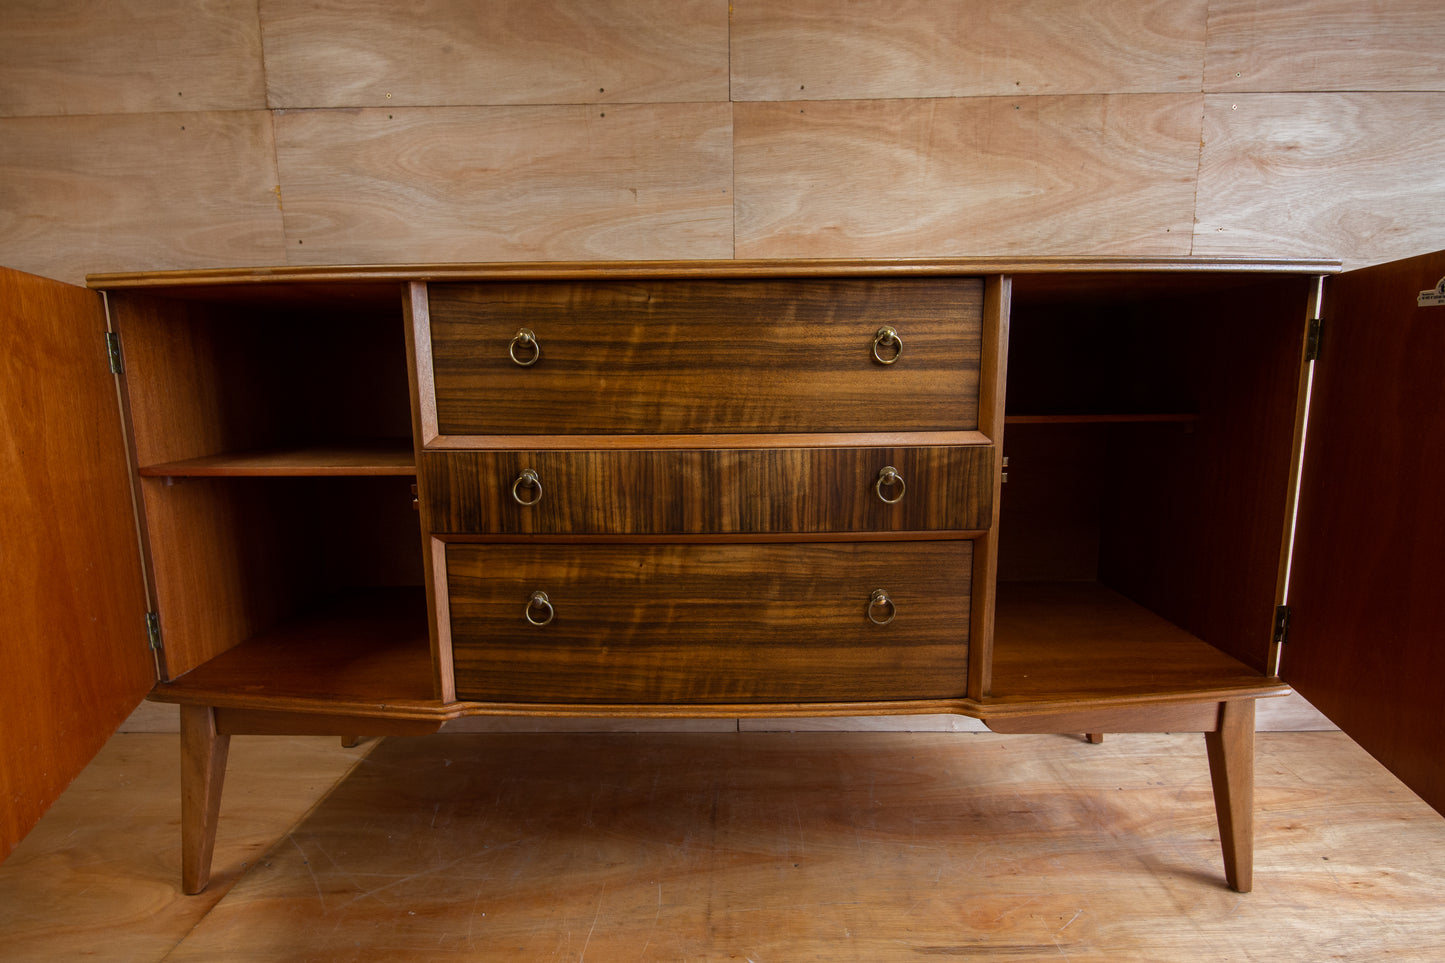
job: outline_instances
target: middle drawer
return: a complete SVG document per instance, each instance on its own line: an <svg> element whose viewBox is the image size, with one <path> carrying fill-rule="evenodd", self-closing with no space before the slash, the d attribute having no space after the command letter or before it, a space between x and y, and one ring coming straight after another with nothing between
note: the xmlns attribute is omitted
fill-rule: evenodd
<svg viewBox="0 0 1445 963"><path fill-rule="evenodd" d="M992 512L993 448L988 445L878 448L423 452L419 483L433 532L456 534L799 534L833 532L980 531L990 527Z"/></svg>

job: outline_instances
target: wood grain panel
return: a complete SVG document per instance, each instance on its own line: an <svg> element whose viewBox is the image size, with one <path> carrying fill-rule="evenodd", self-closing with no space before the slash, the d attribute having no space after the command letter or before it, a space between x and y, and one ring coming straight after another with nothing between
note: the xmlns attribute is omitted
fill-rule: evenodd
<svg viewBox="0 0 1445 963"><path fill-rule="evenodd" d="M1213 732L1219 725L1220 703L1208 702L1158 705L1075 712L1063 712L1038 715L1008 716L990 720L988 728L995 732L1015 734L1042 733L1089 733L1091 743L1094 735L1143 732Z"/></svg>
<svg viewBox="0 0 1445 963"><path fill-rule="evenodd" d="M969 588L972 546L967 540L902 544L569 546L503 545L451 545L446 552L458 697L517 702L641 703L814 702L854 699L917 699L962 696L966 689ZM865 614L873 591L881 587L893 598L897 616L887 625L874 625ZM549 625L531 625L522 615L534 590L546 591L556 615Z"/></svg>
<svg viewBox="0 0 1445 963"><path fill-rule="evenodd" d="M1312 279L1305 276L1244 285L1232 291L1142 307L1137 316L1171 319L1154 366L1176 382L1199 410L1199 422L1186 426L1165 424L1112 427L1108 463L1132 469L1113 473L1104 486L1100 572L1105 583L1255 668L1266 672L1285 541L1290 523L1291 466L1306 313Z"/></svg>
<svg viewBox="0 0 1445 963"><path fill-rule="evenodd" d="M1440 640L1445 617L1445 558L1439 549L1445 529L1445 444L1445 395L1440 388L1445 357L1445 306L1417 306L1417 293L1435 288L1445 273L1445 254L1437 253L1330 279L1324 299L1324 339L1316 368L1289 601L1294 612L1280 673L1432 806L1445 813L1445 773L1441 754L1445 717L1439 701L1445 656Z"/></svg>
<svg viewBox="0 0 1445 963"><path fill-rule="evenodd" d="M104 344L105 320L98 297L90 292L6 269L0 271L0 464L5 482L0 489L0 563L7 573L0 581L0 663L5 666L0 719L0 861L13 849L155 682L155 665L145 641L144 616L149 606L142 578L131 497L127 454Z"/></svg>
<svg viewBox="0 0 1445 963"><path fill-rule="evenodd" d="M435 285L430 288L432 353L438 426L442 434L648 433L968 429L976 426L982 283L968 278L907 280L700 281L668 283ZM521 327L534 331L542 354L532 367L521 367L510 358L508 345ZM874 338L882 325L893 325L904 345L896 362L881 365L873 354Z"/></svg>
<svg viewBox="0 0 1445 963"><path fill-rule="evenodd" d="M49 0L5 4L5 29L0 32L0 116L77 115L137 112L264 109L261 35L255 0L209 0L203 4L183 0Z"/></svg>
<svg viewBox="0 0 1445 963"><path fill-rule="evenodd" d="M1165 94L769 104L737 104L735 110L738 257L929 256L1064 253L1163 255L1187 254L1193 218L1202 98L1196 94Z"/></svg>
<svg viewBox="0 0 1445 963"><path fill-rule="evenodd" d="M761 450L468 452L424 453L423 491L434 532L690 534L945 530L979 530L991 526L993 453L991 445L936 449L765 449ZM532 506L518 505L510 491L524 469L536 471L542 487L540 499ZM885 504L874 489L883 467L896 467L904 482L882 488L897 504ZM536 489L528 484L520 489L522 499L537 497Z"/></svg>
<svg viewBox="0 0 1445 963"><path fill-rule="evenodd" d="M727 101L728 10L713 0L571 0L540 5L524 0L432 0L423 10L378 0L320 3L297 0L262 0L259 6L266 45L266 91L272 107L421 106Z"/></svg>
<svg viewBox="0 0 1445 963"><path fill-rule="evenodd" d="M727 104L602 106L410 108L336 111L283 111L276 114L277 157L285 204L287 262L299 264L625 258L723 258L732 256L731 112Z"/></svg>
<svg viewBox="0 0 1445 963"><path fill-rule="evenodd" d="M1090 581L1099 577L1100 503L1104 487L1117 479L1116 465L1109 460L1106 428L1094 426L1008 425L1004 454L1009 458L1009 483L1001 489L998 579L1005 581ZM1021 331L1016 343L1028 337Z"/></svg>
<svg viewBox="0 0 1445 963"><path fill-rule="evenodd" d="M823 716L808 718L785 716L731 719L721 718L553 717L466 716L445 722L443 732L730 732L879 731L902 732L983 732L989 729L980 719L952 713L939 714ZM1338 727L1297 693L1259 700L1257 707L1257 732L1337 732ZM141 704L121 726L119 733L174 733L178 731L175 705L148 701ZM973 608L979 604L975 595Z"/></svg>
<svg viewBox="0 0 1445 963"><path fill-rule="evenodd" d="M79 283L88 272L273 264L284 261L270 114L264 110L0 119L0 263Z"/></svg>
<svg viewBox="0 0 1445 963"><path fill-rule="evenodd" d="M1206 0L1086 0L910 0L906 2L813 0L781 4L758 0L743 0L732 5L732 94L738 100L869 99L1095 93L1197 91L1203 75Z"/></svg>
<svg viewBox="0 0 1445 963"><path fill-rule="evenodd" d="M1389 4L1368 0L1213 0L1208 6L1205 91L1322 91L1445 90L1445 25L1438 0L1390 0Z"/></svg>
<svg viewBox="0 0 1445 963"><path fill-rule="evenodd" d="M1326 251L1349 268L1435 250L1445 235L1445 154L1439 150L1439 119L1445 111L1445 93L1320 93L1316 94L1244 94L1207 97L1199 185L1199 211L1193 252L1200 255L1251 254L1275 256L1303 256Z"/></svg>

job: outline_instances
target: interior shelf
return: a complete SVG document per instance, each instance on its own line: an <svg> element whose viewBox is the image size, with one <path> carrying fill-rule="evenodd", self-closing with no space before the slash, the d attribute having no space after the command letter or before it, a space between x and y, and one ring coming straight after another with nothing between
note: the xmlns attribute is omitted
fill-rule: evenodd
<svg viewBox="0 0 1445 963"><path fill-rule="evenodd" d="M299 446L231 452L144 466L138 470L142 477L229 477L416 476L413 442L408 438L348 442L339 444Z"/></svg>
<svg viewBox="0 0 1445 963"><path fill-rule="evenodd" d="M150 697L156 701L246 708L305 709L309 702L333 710L364 706L370 710L391 709L400 714L410 709L436 707L428 636L426 591L420 586L352 589L335 595L307 611L228 650L173 681L156 686Z"/></svg>
<svg viewBox="0 0 1445 963"><path fill-rule="evenodd" d="M1264 675L1172 623L1097 582L1000 582L997 587L996 625L991 702L997 704L1071 702L1093 703L1132 698L1286 693L1289 687Z"/></svg>
<svg viewBox="0 0 1445 963"><path fill-rule="evenodd" d="M1199 421L1199 415L1191 413L1101 413L1097 414L1032 414L1006 415L1005 425L1036 424L1117 424L1140 423L1193 423Z"/></svg>

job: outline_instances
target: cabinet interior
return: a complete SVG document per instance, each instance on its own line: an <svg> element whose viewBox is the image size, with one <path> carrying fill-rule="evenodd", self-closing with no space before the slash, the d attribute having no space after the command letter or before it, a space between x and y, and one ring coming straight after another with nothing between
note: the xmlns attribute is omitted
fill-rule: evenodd
<svg viewBox="0 0 1445 963"><path fill-rule="evenodd" d="M998 531L998 600L990 698L999 703L1257 686L1269 660L1271 630L1288 530L1307 276L1111 274L1017 275L1010 310L1004 454L1009 460ZM427 625L423 546L412 501L416 474L401 285L385 281L129 290L109 294L112 323L122 338L141 515L153 599L165 638L161 698L217 705L276 697L278 707L303 702L434 705L442 690Z"/></svg>
<svg viewBox="0 0 1445 963"><path fill-rule="evenodd" d="M1129 691L1135 685L1188 688L1195 677L1266 672L1290 518L1293 454L1309 278L1223 275L1185 277L1140 275L1020 276L1014 280L1003 454L1009 461L999 509L998 620L992 693L999 698ZM1041 680L1038 658L1051 639L1052 675ZM1076 650L1060 660L1059 633L1073 633ZM1200 648L1201 639L1243 666Z"/></svg>
<svg viewBox="0 0 1445 963"><path fill-rule="evenodd" d="M294 286L111 293L111 323L121 338L127 398L153 601L161 617L163 677L177 679L204 665L189 686L220 670L268 692L289 684L293 695L323 695L337 669L378 647L402 656L430 679L423 566L412 490L415 480L406 350L397 284L338 287ZM323 627L355 622L348 637ZM320 657L326 672L303 671Z"/></svg>

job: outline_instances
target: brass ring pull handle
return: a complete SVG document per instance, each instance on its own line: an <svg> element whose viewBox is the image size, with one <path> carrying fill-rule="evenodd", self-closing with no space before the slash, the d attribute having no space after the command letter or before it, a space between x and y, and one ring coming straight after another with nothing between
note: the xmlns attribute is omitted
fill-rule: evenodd
<svg viewBox="0 0 1445 963"><path fill-rule="evenodd" d="M873 591L866 610L867 618L876 625L887 625L893 621L897 613L896 606L885 590L880 588Z"/></svg>
<svg viewBox="0 0 1445 963"><path fill-rule="evenodd" d="M509 345L509 355L514 363L523 367L529 367L535 364L540 358L540 345L533 331L523 326L514 336ZM518 351L519 347L523 350L523 355L519 356Z"/></svg>
<svg viewBox="0 0 1445 963"><path fill-rule="evenodd" d="M555 610L546 593L541 591L534 591L530 597L524 612L524 616L529 623L535 626L544 626L550 623L555 617ZM534 611L543 617L534 617Z"/></svg>
<svg viewBox="0 0 1445 963"><path fill-rule="evenodd" d="M515 480L511 490L512 497L516 503L525 507L535 505L541 500L543 493L543 488L537 472L529 468L522 471ZM521 492L523 488L535 489L535 497L528 499L523 498Z"/></svg>
<svg viewBox="0 0 1445 963"><path fill-rule="evenodd" d="M881 501L887 504L896 504L902 500L906 492L906 485L902 476L893 466L888 466L881 469L875 482L875 492ZM884 494L885 485L890 488L897 487L897 495L891 498Z"/></svg>
<svg viewBox="0 0 1445 963"><path fill-rule="evenodd" d="M877 362L886 365L890 365L898 361L902 356L903 343L898 331L892 326L886 325L879 328L875 334L872 345L873 356ZM882 351L892 349L892 355L885 357Z"/></svg>

